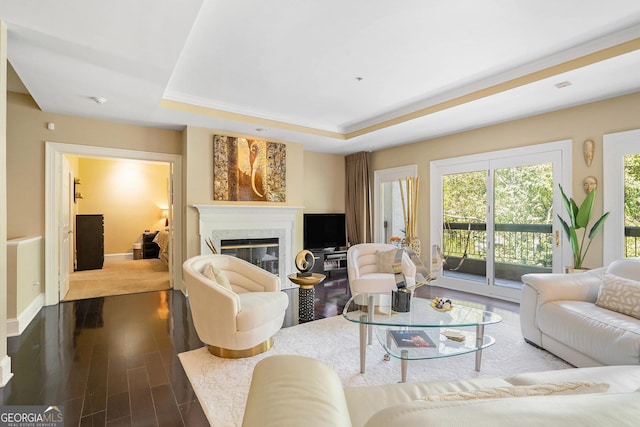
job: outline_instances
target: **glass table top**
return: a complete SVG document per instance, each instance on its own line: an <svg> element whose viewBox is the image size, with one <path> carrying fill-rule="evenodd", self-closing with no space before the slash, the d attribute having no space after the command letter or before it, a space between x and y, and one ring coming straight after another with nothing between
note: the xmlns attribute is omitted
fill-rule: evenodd
<svg viewBox="0 0 640 427"><path fill-rule="evenodd" d="M430 299L411 297L410 312L396 312L391 310L389 296L383 294L359 294L351 298L345 306L343 313L345 319L361 325L372 325L374 335L388 354L396 358L405 360L434 359L476 352L495 344L494 338L484 334L484 325L502 322L501 315L466 305L464 301L452 300L452 307L450 311L438 311L432 307ZM366 304L370 295L379 299L372 318L368 316Z"/></svg>
<svg viewBox="0 0 640 427"><path fill-rule="evenodd" d="M354 296L346 303L343 314L346 319L353 322L383 326L399 326L429 328L458 327L484 325L501 322L502 318L499 314L465 305L464 301L452 300L452 310L444 312L438 311L431 307L431 299L411 297L410 312L396 312L391 310L390 303L390 295L383 294L359 294ZM381 300L376 306L372 319L366 314L366 306L369 295L372 295Z"/></svg>

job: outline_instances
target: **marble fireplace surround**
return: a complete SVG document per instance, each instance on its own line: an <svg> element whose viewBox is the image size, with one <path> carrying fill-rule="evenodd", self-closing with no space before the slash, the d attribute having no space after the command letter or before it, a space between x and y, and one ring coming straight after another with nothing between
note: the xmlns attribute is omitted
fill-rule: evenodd
<svg viewBox="0 0 640 427"><path fill-rule="evenodd" d="M293 206L219 205L195 205L199 215L200 254L211 253L204 239L209 238L213 241L214 246L219 250L222 240L239 239L278 238L279 250L279 257L278 268L282 289L294 287L286 276L295 271L293 247L294 243L296 215L303 208Z"/></svg>

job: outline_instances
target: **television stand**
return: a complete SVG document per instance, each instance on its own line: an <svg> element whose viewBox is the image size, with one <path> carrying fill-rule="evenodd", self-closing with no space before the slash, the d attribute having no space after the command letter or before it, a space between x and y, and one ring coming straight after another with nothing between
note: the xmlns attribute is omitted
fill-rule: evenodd
<svg viewBox="0 0 640 427"><path fill-rule="evenodd" d="M322 274L329 276L333 272L346 272L347 266L347 250L341 250L314 249L310 251L314 254L315 263L312 272Z"/></svg>

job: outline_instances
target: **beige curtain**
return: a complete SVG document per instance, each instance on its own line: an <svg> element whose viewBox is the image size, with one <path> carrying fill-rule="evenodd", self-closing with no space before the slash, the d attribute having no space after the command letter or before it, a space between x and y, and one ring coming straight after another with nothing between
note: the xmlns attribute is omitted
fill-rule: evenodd
<svg viewBox="0 0 640 427"><path fill-rule="evenodd" d="M370 152L360 152L346 156L346 177L345 205L347 232L348 241L350 245L371 242L372 231L371 230L371 196L370 173Z"/></svg>

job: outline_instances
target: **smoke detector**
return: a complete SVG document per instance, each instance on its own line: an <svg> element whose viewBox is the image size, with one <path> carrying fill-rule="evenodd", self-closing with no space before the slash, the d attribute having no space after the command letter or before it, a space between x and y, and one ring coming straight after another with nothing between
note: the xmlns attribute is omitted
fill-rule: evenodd
<svg viewBox="0 0 640 427"><path fill-rule="evenodd" d="M106 98L98 96L94 96L96 97L91 97L92 100L99 104L103 104L108 101L107 100Z"/></svg>

